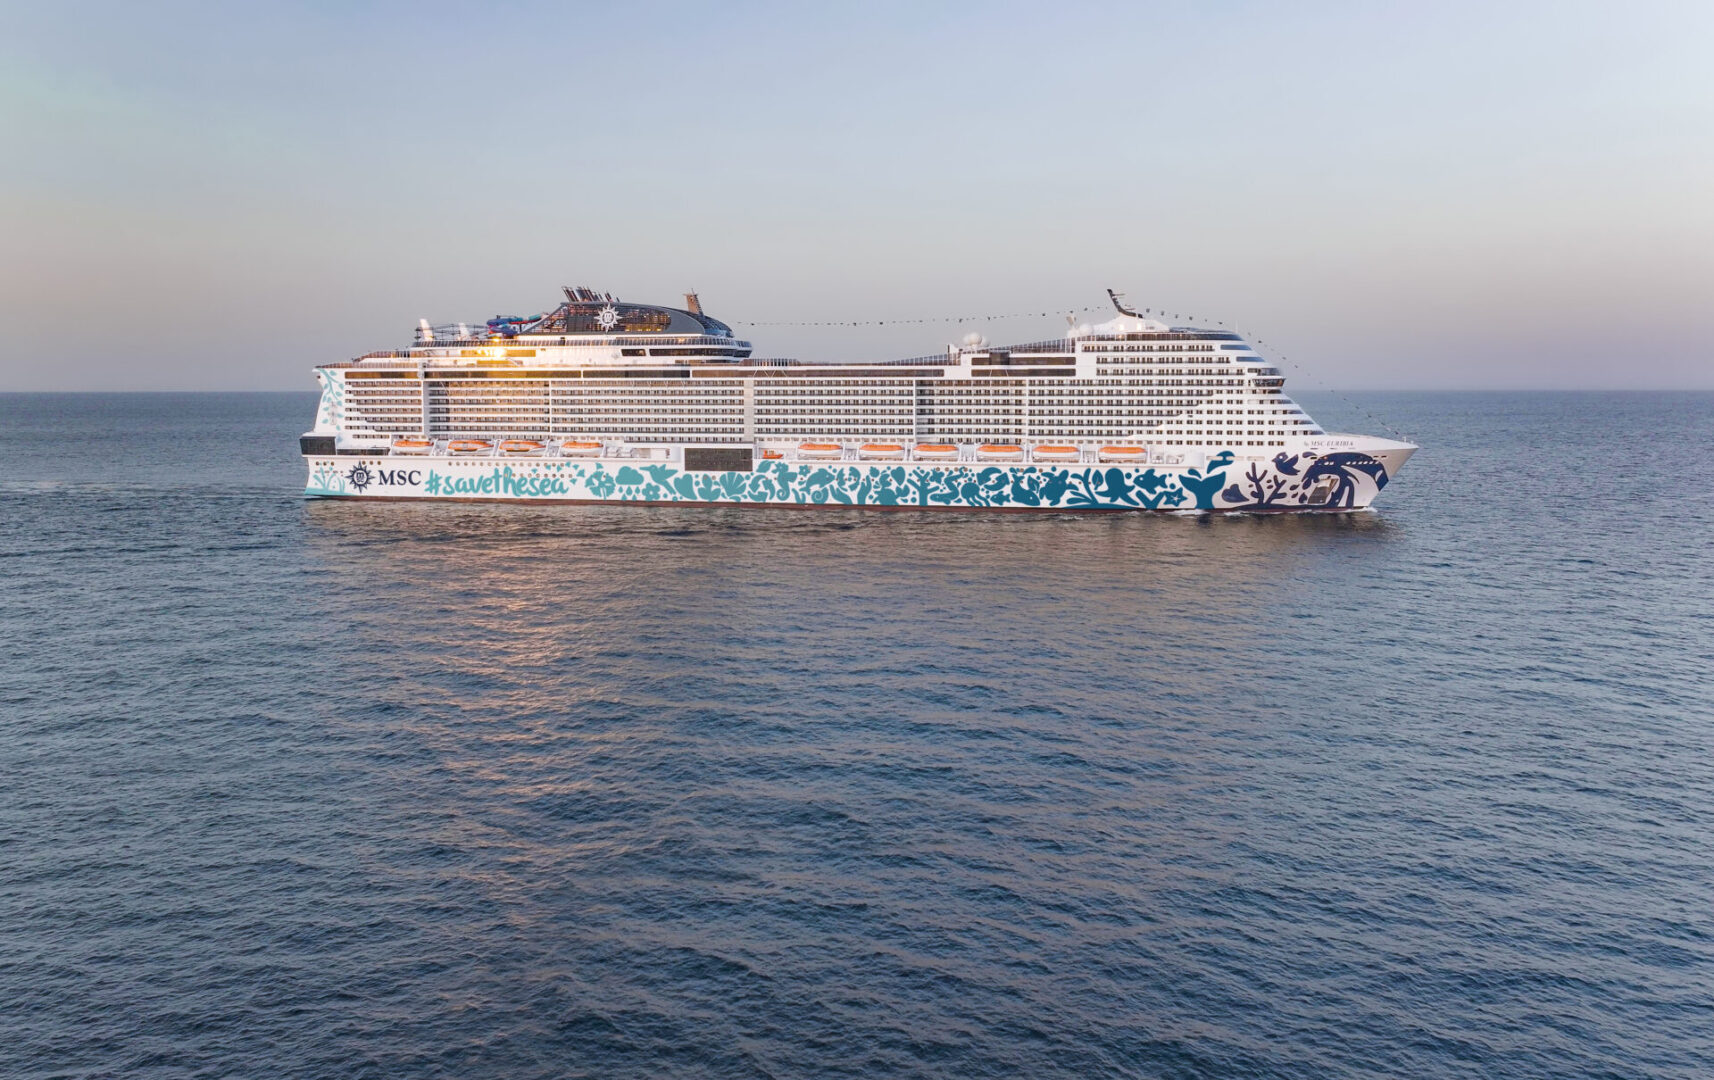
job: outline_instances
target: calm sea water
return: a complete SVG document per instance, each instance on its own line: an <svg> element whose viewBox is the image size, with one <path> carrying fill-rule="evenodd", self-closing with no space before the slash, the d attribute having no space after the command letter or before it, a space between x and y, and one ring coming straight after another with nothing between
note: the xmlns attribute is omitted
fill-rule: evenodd
<svg viewBox="0 0 1714 1080"><path fill-rule="evenodd" d="M1363 431L1374 411L1426 445L1373 512L1341 517L1047 516L305 503L294 441L314 409L311 395L0 396L0 1074L9 1077L797 1077L1708 1077L1714 1067L1714 395L1394 395L1309 403L1318 418Z"/></svg>

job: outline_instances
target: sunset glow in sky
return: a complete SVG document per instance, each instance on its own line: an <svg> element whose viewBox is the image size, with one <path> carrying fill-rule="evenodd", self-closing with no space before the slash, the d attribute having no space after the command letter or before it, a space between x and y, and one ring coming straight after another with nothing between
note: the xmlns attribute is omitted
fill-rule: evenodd
<svg viewBox="0 0 1714 1080"><path fill-rule="evenodd" d="M419 316L441 322L543 310L567 283L675 305L689 288L767 356L855 359L930 353L974 328L1001 342L1058 336L1065 317L850 328L746 326L747 321L893 320L1096 306L1111 285L1142 306L1246 330L1328 384L1346 388L1714 388L1714 4L1684 3L1045 5L482 4L66 4L5 5L0 20L0 389L311 389L311 365L406 343Z"/></svg>

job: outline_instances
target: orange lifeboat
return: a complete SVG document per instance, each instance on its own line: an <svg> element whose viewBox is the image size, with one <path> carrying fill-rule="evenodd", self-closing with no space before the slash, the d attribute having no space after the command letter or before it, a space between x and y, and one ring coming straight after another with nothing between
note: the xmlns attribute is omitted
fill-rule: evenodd
<svg viewBox="0 0 1714 1080"><path fill-rule="evenodd" d="M435 445L432 439L417 437L401 437L393 440L391 445L393 453L398 454L418 455L430 453Z"/></svg>
<svg viewBox="0 0 1714 1080"><path fill-rule="evenodd" d="M919 460L956 460L958 456L958 447L953 444L917 444L913 449L913 456Z"/></svg>
<svg viewBox="0 0 1714 1080"><path fill-rule="evenodd" d="M801 458L823 460L840 458L843 454L843 445L836 443L806 442L798 445L798 453Z"/></svg>
<svg viewBox="0 0 1714 1080"><path fill-rule="evenodd" d="M576 457L600 457L603 452L603 444L597 441L590 441L567 439L560 444L561 455Z"/></svg>
<svg viewBox="0 0 1714 1080"><path fill-rule="evenodd" d="M545 444L534 440L510 439L500 442L499 447L502 452L510 454L522 454L539 452L545 448Z"/></svg>
<svg viewBox="0 0 1714 1080"><path fill-rule="evenodd" d="M1034 460L1046 461L1073 462L1081 459L1081 451L1077 446L1054 445L1037 445L1032 450L1032 456Z"/></svg>
<svg viewBox="0 0 1714 1080"><path fill-rule="evenodd" d="M450 440L447 445L448 450L456 454L475 454L491 449L492 445L489 441L475 439Z"/></svg>
<svg viewBox="0 0 1714 1080"><path fill-rule="evenodd" d="M859 457L868 460L902 459L905 453L905 448L902 444L880 443L870 443L859 446Z"/></svg>
<svg viewBox="0 0 1714 1080"><path fill-rule="evenodd" d="M780 460L784 457L783 453L777 450L769 449L765 449L760 456L765 460Z"/></svg>
<svg viewBox="0 0 1714 1080"><path fill-rule="evenodd" d="M982 444L977 449L977 456L979 460L999 461L1010 461L1021 460L1023 456L1023 451L1021 447L1016 445L994 444Z"/></svg>
<svg viewBox="0 0 1714 1080"><path fill-rule="evenodd" d="M1142 461L1146 459L1146 451L1144 447L1133 446L1115 445L1101 447L1099 451L1100 461L1107 462Z"/></svg>

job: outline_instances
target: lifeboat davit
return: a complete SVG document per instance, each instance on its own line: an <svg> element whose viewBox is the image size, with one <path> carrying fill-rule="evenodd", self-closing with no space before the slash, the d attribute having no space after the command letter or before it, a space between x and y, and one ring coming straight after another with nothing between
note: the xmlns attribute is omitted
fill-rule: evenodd
<svg viewBox="0 0 1714 1080"><path fill-rule="evenodd" d="M913 449L913 456L919 460L956 460L958 456L958 447L953 444L917 444Z"/></svg>
<svg viewBox="0 0 1714 1080"><path fill-rule="evenodd" d="M1064 462L1081 460L1081 451L1077 446L1054 445L1037 445L1032 450L1032 459L1040 461L1051 461Z"/></svg>
<svg viewBox="0 0 1714 1080"><path fill-rule="evenodd" d="M805 442L798 445L798 453L801 458L818 460L835 459L842 457L844 448L841 444L833 443Z"/></svg>
<svg viewBox="0 0 1714 1080"><path fill-rule="evenodd" d="M502 441L499 445L501 451L508 454L525 454L538 452L546 448L544 443L533 440L510 439Z"/></svg>
<svg viewBox="0 0 1714 1080"><path fill-rule="evenodd" d="M1146 451L1144 447L1116 445L1102 447L1099 451L1099 457L1102 462L1144 461L1146 457Z"/></svg>
<svg viewBox="0 0 1714 1080"><path fill-rule="evenodd" d="M560 444L561 455L576 457L598 457L602 455L604 447L602 443L597 441L571 440L566 440Z"/></svg>
<svg viewBox="0 0 1714 1080"><path fill-rule="evenodd" d="M430 453L434 446L433 439L413 437L402 437L394 439L391 445L393 453L397 454L418 455Z"/></svg>
<svg viewBox="0 0 1714 1080"><path fill-rule="evenodd" d="M868 443L860 446L859 451L860 458L870 460L902 460L906 450L902 444L880 443Z"/></svg>
<svg viewBox="0 0 1714 1080"><path fill-rule="evenodd" d="M492 445L489 441L475 439L450 440L447 445L448 450L455 454L475 454L491 449Z"/></svg>
<svg viewBox="0 0 1714 1080"><path fill-rule="evenodd" d="M1023 456L1023 451L1021 447L1016 445L992 444L982 444L977 449L977 456L979 460L995 461L1010 461L1021 460Z"/></svg>

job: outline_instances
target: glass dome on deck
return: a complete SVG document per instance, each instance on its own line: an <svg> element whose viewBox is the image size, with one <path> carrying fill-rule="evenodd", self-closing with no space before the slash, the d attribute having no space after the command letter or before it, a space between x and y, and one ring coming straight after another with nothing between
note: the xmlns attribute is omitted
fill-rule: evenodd
<svg viewBox="0 0 1714 1080"><path fill-rule="evenodd" d="M607 294L580 287L565 287L566 301L548 313L531 319L514 319L503 317L489 321L490 330L500 335L533 334L646 334L651 333L732 337L732 331L726 324L702 313L694 293L686 296L693 309L620 301Z"/></svg>

